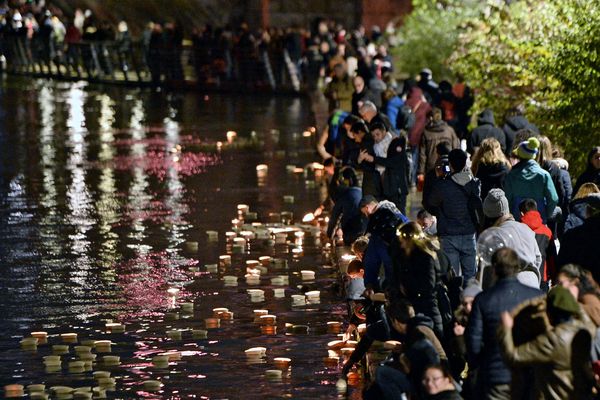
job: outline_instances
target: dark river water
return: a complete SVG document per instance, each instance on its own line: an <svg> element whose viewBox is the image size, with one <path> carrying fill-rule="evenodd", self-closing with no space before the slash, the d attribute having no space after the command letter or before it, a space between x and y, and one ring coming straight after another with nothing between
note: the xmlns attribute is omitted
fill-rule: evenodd
<svg viewBox="0 0 600 400"><path fill-rule="evenodd" d="M313 176L287 172L289 165L303 166L314 160L314 138L302 134L313 122L308 101L302 98L231 95L169 94L140 90L4 77L0 94L0 385L45 383L47 387L59 385L74 387L97 386L90 372L70 373L66 363L76 358L72 345L58 373L45 371L42 357L51 354L50 344L61 344L60 333L77 333L79 341L109 339L113 342L112 353L121 357L119 366L106 366L99 360L92 369L110 371L116 382L115 390L108 393L108 398L212 398L216 399L301 398L336 398L337 370L324 367L328 342L337 338L327 331L327 321L343 321L344 303L328 288L336 275L325 264L321 248L308 233L303 240L289 234L286 244L274 244L266 240L251 240L242 254L234 254L232 266L213 270L204 265L218 263L220 254L232 253L231 243L226 243L225 231L231 231L238 204L247 204L263 223L272 212L292 211L296 220L317 206L324 194L323 184L312 185ZM267 255L288 260L288 266L269 266L257 288L265 289L265 300L253 304L247 293L245 261ZM220 328L208 330L208 339L192 339L191 329L205 329L205 318L212 317L214 307L226 307L235 314L232 320L222 320ZM290 295L299 293L301 284L322 291L320 304L293 307ZM18 342L33 331L47 331L49 345L40 345L36 351L22 350ZM265 370L274 369L273 357L290 357L291 367L279 382L265 379ZM265 332L254 320L253 309L266 309L277 316L276 332ZM152 367L151 356L176 349L182 357L165 368ZM269 277L289 275L285 298L274 298ZM267 348L267 356L261 363L248 363L243 350L258 346ZM181 302L194 302L194 312L172 320L165 312L176 313ZM126 333L107 333L105 323L110 320L126 324ZM147 392L141 382L151 379L163 382L161 392ZM305 284L298 273L304 269L316 270L316 281ZM224 287L223 275L238 275L239 286ZM268 164L268 176L259 181L255 165ZM182 340L168 340L166 330L182 330ZM219 242L207 241L206 230L219 231ZM287 324L308 325L308 334L293 329ZM226 131L238 132L232 145L227 145ZM187 242L198 242L198 250L188 247ZM181 289L173 298L167 290Z"/></svg>

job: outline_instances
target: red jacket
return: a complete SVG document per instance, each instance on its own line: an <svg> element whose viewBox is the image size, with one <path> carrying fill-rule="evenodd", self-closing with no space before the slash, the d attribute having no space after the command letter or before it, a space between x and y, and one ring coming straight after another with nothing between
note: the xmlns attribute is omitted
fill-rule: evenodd
<svg viewBox="0 0 600 400"><path fill-rule="evenodd" d="M554 261L553 257L548 257L548 250L550 247L552 239L552 231L544 224L539 211L535 210L528 212L521 216L521 222L525 224L535 233L537 242L544 262L543 265L543 273L542 280L547 281L549 276L550 277L554 276Z"/></svg>
<svg viewBox="0 0 600 400"><path fill-rule="evenodd" d="M411 107L412 110L415 115L415 123L414 125L408 134L410 144L413 148L419 146L424 129L427 122L427 114L431 111L431 107L424 97L421 89L417 87L412 87L406 100L406 104Z"/></svg>
<svg viewBox="0 0 600 400"><path fill-rule="evenodd" d="M533 210L526 213L521 217L521 222L525 224L531 228L536 234L540 234L548 237L548 239L552 239L552 233L550 229L544 224L540 214L537 210Z"/></svg>

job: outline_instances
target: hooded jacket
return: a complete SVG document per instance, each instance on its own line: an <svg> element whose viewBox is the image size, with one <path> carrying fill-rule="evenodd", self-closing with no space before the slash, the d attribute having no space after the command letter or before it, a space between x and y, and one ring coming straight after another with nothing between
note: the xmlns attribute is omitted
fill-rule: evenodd
<svg viewBox="0 0 600 400"><path fill-rule="evenodd" d="M389 119L393 126L396 132L401 128L397 126L398 115L400 111L404 104L404 102L399 96L395 96L390 98L387 103L385 107L385 113Z"/></svg>
<svg viewBox="0 0 600 400"><path fill-rule="evenodd" d="M439 236L463 235L476 234L476 228L472 221L468 207L468 196L480 196L481 185L478 179L473 177L469 171L463 171L456 173L445 179L438 179L433 185L431 193L427 201L431 209L430 212L438 218L437 230Z"/></svg>
<svg viewBox="0 0 600 400"><path fill-rule="evenodd" d="M589 399L592 392L592 374L590 366L590 349L591 336L589 323L574 318L566 322L561 323L544 333L539 335L533 340L520 345L515 345L512 330L500 328L499 335L505 360L510 364L518 367L525 366L533 366L534 381L528 383L533 386L533 393L535 400L559 400L568 399L577 400Z"/></svg>
<svg viewBox="0 0 600 400"><path fill-rule="evenodd" d="M547 281L548 275L546 265L548 247L552 238L552 231L544 224L538 211L530 211L522 215L521 222L528 226L534 233L542 259L542 266L541 277L543 281Z"/></svg>
<svg viewBox="0 0 600 400"><path fill-rule="evenodd" d="M444 120L440 121L432 121L427 125L421 138L418 173L421 174L425 174L435 168L435 163L437 159L436 150L436 146L440 143L445 142L449 143L451 149L456 149L460 147L460 142L453 128L449 126Z"/></svg>
<svg viewBox="0 0 600 400"><path fill-rule="evenodd" d="M415 148L419 146L421 139L427 120L427 114L431 111L431 107L424 98L423 91L417 87L412 87L407 98L406 104L411 107L412 110L415 115L415 122L408 135L411 147Z"/></svg>
<svg viewBox="0 0 600 400"><path fill-rule="evenodd" d="M472 152L475 147L479 147L484 139L490 137L494 137L499 142L503 152L506 152L506 136L502 129L498 128L495 124L494 116L492 110L487 109L478 115L478 125L472 132L469 144L470 151Z"/></svg>
<svg viewBox="0 0 600 400"><path fill-rule="evenodd" d="M571 229L582 225L587 217L587 210L588 206L585 198L582 198L571 201L569 205L569 214L566 220L563 233L565 233Z"/></svg>
<svg viewBox="0 0 600 400"><path fill-rule="evenodd" d="M476 177L481 181L481 199L484 200L491 189L496 188L504 189L504 182L506 176L510 170L508 166L503 163L491 164L491 165L480 163L477 169Z"/></svg>
<svg viewBox="0 0 600 400"><path fill-rule="evenodd" d="M535 125L530 123L527 118L521 115L516 115L507 118L503 128L506 138L506 155L509 156L513 148L516 134L519 130L524 129L528 129L539 135L539 129Z"/></svg>
<svg viewBox="0 0 600 400"><path fill-rule="evenodd" d="M549 173L540 167L538 163L534 160L522 160L514 166L505 178L504 189L508 200L512 215L517 219L520 214L519 209L519 205L521 201L528 198L533 198L537 203L538 209L545 223L552 215L558 203L558 195L551 177Z"/></svg>
<svg viewBox="0 0 600 400"><path fill-rule="evenodd" d="M583 224L570 230L563 235L557 261L557 268L569 263L577 264L586 269L591 271L594 278L597 282L600 282L600 263L598 255L598 246L600 242L600 216L596 215L586 219Z"/></svg>

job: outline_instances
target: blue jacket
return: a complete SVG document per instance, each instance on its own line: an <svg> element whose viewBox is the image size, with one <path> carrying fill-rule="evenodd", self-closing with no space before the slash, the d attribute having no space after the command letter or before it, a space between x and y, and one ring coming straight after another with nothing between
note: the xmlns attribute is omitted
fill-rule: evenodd
<svg viewBox="0 0 600 400"><path fill-rule="evenodd" d="M362 197L362 190L358 187L351 187L343 189L336 199L329 222L327 232L328 237L331 237L338 220L341 217L340 225L343 232L345 244L349 245L357 238L363 234L366 228L366 224L359 208L359 204Z"/></svg>
<svg viewBox="0 0 600 400"><path fill-rule="evenodd" d="M520 221L519 203L524 199L531 198L537 202L538 209L545 223L553 213L558 203L558 195L551 177L549 173L545 170L534 160L522 160L514 166L505 179L504 188L511 212L515 219Z"/></svg>
<svg viewBox="0 0 600 400"><path fill-rule="evenodd" d="M394 96L386 103L385 113L388 117L390 121L396 132L400 129L396 124L400 110L404 104L404 101L398 96Z"/></svg>
<svg viewBox="0 0 600 400"><path fill-rule="evenodd" d="M381 265L383 264L385 273L385 277L389 278L393 276L394 272L392 261L388 251L388 245L382 238L376 235L372 235L365 251L363 262L365 268L364 283L366 287L370 287L376 290L380 287L378 279Z"/></svg>
<svg viewBox="0 0 600 400"><path fill-rule="evenodd" d="M432 186L432 190L427 202L430 212L438 217L437 228L439 236L467 235L476 233L476 228L472 220L468 205L468 195L480 197L481 189L481 184L479 180L473 177L467 172L454 173L451 177L444 179L437 179Z"/></svg>
<svg viewBox="0 0 600 400"><path fill-rule="evenodd" d="M510 277L499 281L492 287L477 295L474 301L465 334L468 360L470 368L479 368L479 377L484 386L484 390L492 385L507 384L511 382L511 372L504 362L501 355L499 341L497 337L497 329L501 320L501 312L510 311L526 300L542 295L541 291L521 284L516 277Z"/></svg>

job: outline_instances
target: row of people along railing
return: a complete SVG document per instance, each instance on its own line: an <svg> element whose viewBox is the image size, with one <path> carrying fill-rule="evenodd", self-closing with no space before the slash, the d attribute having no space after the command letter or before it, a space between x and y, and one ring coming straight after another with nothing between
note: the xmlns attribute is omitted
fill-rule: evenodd
<svg viewBox="0 0 600 400"><path fill-rule="evenodd" d="M115 41L85 41L57 46L50 41L32 40L22 36L0 36L0 55L2 59L1 71L12 74L46 77L69 80L84 80L92 82L122 84L134 86L161 86L213 88L220 89L261 89L275 91L300 91L306 87L306 82L303 82L300 63L291 59L287 51L283 50L280 54L273 54L265 49L258 49L253 56L244 58L236 55L234 51L224 48L220 57L207 59L189 44L173 47L150 48L139 42L133 42L126 45Z"/></svg>

